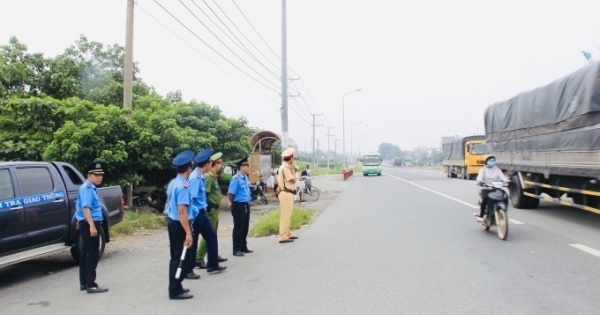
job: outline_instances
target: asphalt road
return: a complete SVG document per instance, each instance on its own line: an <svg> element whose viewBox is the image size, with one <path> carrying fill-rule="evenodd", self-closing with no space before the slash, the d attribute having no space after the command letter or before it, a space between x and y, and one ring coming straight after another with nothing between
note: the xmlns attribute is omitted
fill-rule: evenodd
<svg viewBox="0 0 600 315"><path fill-rule="evenodd" d="M101 261L98 270L98 282L111 288L107 294L94 295L78 292L77 268L68 262L68 254L53 256L13 266L0 270L0 302L2 314L64 314L78 312L89 314L165 314L169 313L238 314L599 314L600 259L594 249L600 249L600 216L576 209L544 203L536 210L508 209L512 221L507 241L498 240L494 228L486 233L471 215L476 209L478 188L472 180L448 179L443 172L386 167L383 176L368 177L354 176L343 185L343 190L314 223L294 233L301 238L291 244L278 244L275 237L249 239L249 247L256 251L242 258L231 256L229 240L220 238L220 252L229 258L227 271L213 276L201 271L202 280L184 281L184 287L189 287L196 298L185 301L170 301L167 295L168 242L163 231L145 238L131 238L130 249L110 252ZM319 178L313 182L319 188Z"/></svg>

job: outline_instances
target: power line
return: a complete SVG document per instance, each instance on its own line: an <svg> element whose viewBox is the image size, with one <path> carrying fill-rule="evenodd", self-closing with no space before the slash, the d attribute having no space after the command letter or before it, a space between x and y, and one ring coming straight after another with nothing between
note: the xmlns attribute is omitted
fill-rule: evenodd
<svg viewBox="0 0 600 315"><path fill-rule="evenodd" d="M194 0L192 0L192 3L212 22L225 36L239 48L243 51L253 59L278 80L279 76L273 71L268 68L255 56L250 51L235 35L212 9L205 1L203 1L208 8L233 36L235 40L224 30L220 27L218 23L213 20Z"/></svg>
<svg viewBox="0 0 600 315"><path fill-rule="evenodd" d="M201 24L222 44L234 55L248 67L254 72L269 83L278 88L278 86L270 81L255 69L251 66L237 54L226 44L204 23L193 13L191 9L190 9L180 0L179 1L194 17Z"/></svg>
<svg viewBox="0 0 600 315"><path fill-rule="evenodd" d="M277 101L259 91L228 71L216 62L207 56L186 40L157 19L156 17L151 14L136 2L135 5L151 18L175 36L180 40L186 44L191 48L227 74L246 86L258 94L272 101L276 102Z"/></svg>
<svg viewBox="0 0 600 315"><path fill-rule="evenodd" d="M264 39L260 34L258 31L249 20L235 1L236 0L232 0L232 1L244 18L256 33L263 42L277 58L281 60L281 58L270 46ZM298 72L297 72L290 67L287 68L298 74Z"/></svg>

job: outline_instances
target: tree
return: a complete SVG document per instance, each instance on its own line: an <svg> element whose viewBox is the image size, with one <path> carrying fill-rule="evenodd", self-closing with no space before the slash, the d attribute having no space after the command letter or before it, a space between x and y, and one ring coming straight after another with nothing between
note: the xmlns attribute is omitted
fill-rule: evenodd
<svg viewBox="0 0 600 315"><path fill-rule="evenodd" d="M379 145L378 151L382 158L383 159L403 158L402 157L402 152L398 146L390 143L386 143L384 142Z"/></svg>

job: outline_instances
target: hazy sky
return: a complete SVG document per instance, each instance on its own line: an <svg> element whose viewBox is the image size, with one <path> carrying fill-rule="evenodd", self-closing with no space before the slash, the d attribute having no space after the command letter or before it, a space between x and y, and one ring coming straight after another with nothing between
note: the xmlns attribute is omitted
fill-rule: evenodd
<svg viewBox="0 0 600 315"><path fill-rule="evenodd" d="M405 150L421 145L437 147L442 136L483 133L483 112L488 105L550 82L574 71L586 64L581 50L591 52L595 60L600 58L600 1L590 0L553 1L425 1L287 0L287 25L289 77L293 79L289 93L301 95L289 100L289 134L303 150L312 146L312 114L317 114L317 137L321 149L327 149L327 126L338 140L338 152L342 151L342 102L344 93L361 88L361 92L345 96L346 152L350 152L352 129L354 152L376 150L381 142L395 143ZM181 0L157 0L195 34L190 32L170 16L153 0L137 0L135 11L134 60L139 63L142 79L162 94L180 89L186 101L195 99L219 106L227 116L247 116L251 126L281 132L280 106L281 0ZM48 57L60 54L82 34L96 42L125 45L126 0L20 0L0 2L0 44L5 45L13 35L29 47L29 52L41 52ZM183 5L187 6L198 18L194 17ZM155 17L165 28L143 10ZM269 45L264 43L252 26ZM329 147L334 148L333 136Z"/></svg>

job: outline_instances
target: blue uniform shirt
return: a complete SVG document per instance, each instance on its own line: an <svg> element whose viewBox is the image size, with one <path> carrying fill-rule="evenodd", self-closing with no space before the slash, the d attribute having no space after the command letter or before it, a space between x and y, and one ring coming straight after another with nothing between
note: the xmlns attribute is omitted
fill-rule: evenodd
<svg viewBox="0 0 600 315"><path fill-rule="evenodd" d="M75 216L78 222L86 219L83 212L83 207L89 207L93 221L103 221L103 215L102 210L97 192L97 188L90 180L86 180L80 187L77 196Z"/></svg>
<svg viewBox="0 0 600 315"><path fill-rule="evenodd" d="M199 168L195 168L193 172L189 175L188 179L190 190L191 206L194 210L197 215L200 211L205 209L208 205L206 197L205 179L203 174Z"/></svg>
<svg viewBox="0 0 600 315"><path fill-rule="evenodd" d="M167 189L168 207L166 210L166 213L169 218L176 221L180 220L178 212L178 205L187 205L188 207L187 211L189 220L195 218L189 206L190 200L190 189L185 177L178 174L176 178L170 182Z"/></svg>
<svg viewBox="0 0 600 315"><path fill-rule="evenodd" d="M234 202L250 202L251 198L249 186L249 182L247 176L243 175L243 174L239 172L232 177L229 186L228 193L234 195Z"/></svg>

